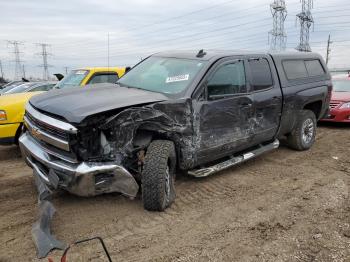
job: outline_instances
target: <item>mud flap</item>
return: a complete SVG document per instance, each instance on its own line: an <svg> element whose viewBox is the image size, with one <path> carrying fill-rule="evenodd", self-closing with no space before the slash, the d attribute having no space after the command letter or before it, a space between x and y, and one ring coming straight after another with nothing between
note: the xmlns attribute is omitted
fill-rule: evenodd
<svg viewBox="0 0 350 262"><path fill-rule="evenodd" d="M47 185L43 183L34 170L35 183L36 183L38 194L39 214L38 219L33 225L31 231L33 240L36 247L37 251L38 258L42 258L46 257L51 250L56 249L65 249L66 245L62 242L57 240L51 233L50 227L52 218L56 211L52 203L50 201L46 200L51 196L52 192Z"/></svg>

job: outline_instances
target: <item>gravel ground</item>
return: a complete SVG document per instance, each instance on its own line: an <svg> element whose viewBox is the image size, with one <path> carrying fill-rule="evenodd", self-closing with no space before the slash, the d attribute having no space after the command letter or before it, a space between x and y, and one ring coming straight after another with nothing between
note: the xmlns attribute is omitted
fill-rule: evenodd
<svg viewBox="0 0 350 262"><path fill-rule="evenodd" d="M350 126L322 126L318 130L317 141L311 150L304 152L296 152L282 146L277 150L202 180L183 176L179 177L176 184L177 198L172 207L162 213L154 213L143 210L141 199L130 200L117 194L112 194L89 198L78 197L62 192L54 196L53 202L57 210L52 225L52 232L60 239L68 243L85 237L100 236L104 239L114 261L350 261L350 204L349 197L350 175ZM17 147L0 147L0 261L37 261L35 248L31 238L31 226L35 219L37 211L36 192L30 169L23 162ZM68 257L68 261L106 261L100 246L94 243L73 247ZM57 262L61 251L54 251L50 256Z"/></svg>

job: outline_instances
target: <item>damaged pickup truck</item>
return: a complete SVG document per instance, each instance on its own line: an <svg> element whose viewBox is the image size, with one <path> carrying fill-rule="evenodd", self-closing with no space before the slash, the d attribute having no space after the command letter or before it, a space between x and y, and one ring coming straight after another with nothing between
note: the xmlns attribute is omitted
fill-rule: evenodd
<svg viewBox="0 0 350 262"><path fill-rule="evenodd" d="M27 164L33 168L35 176L49 192L60 188L81 196L91 196L104 193L119 192L132 198L136 196L141 186L144 209L161 211L170 206L175 197L175 174L182 170L195 177L203 177L242 162L279 146L279 138L286 137L291 148L298 150L307 150L314 144L316 132L316 122L327 112L332 87L330 74L322 58L316 53L238 53L200 50L199 52L169 52L152 55L138 64L115 84L103 84L96 88L59 90L33 97L27 105L24 119L26 132L19 139L22 152Z"/></svg>

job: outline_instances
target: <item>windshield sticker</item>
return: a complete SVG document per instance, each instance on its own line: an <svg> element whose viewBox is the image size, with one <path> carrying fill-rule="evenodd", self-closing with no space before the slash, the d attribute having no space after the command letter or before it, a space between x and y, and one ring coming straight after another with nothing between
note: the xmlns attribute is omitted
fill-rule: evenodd
<svg viewBox="0 0 350 262"><path fill-rule="evenodd" d="M169 77L166 78L166 83L176 82L181 81L185 81L189 80L189 74L183 74L185 75L181 75Z"/></svg>

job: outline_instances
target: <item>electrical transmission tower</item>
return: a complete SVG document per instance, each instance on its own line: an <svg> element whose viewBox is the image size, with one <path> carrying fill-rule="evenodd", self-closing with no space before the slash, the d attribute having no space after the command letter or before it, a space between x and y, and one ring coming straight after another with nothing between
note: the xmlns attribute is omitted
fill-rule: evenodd
<svg viewBox="0 0 350 262"><path fill-rule="evenodd" d="M52 55L46 51L50 45L43 43L37 43L37 45L41 47L42 51L37 55L41 55L43 59L43 64L38 66L43 67L43 80L48 80L49 78L49 73L48 68L52 66L48 64L48 56Z"/></svg>
<svg viewBox="0 0 350 262"><path fill-rule="evenodd" d="M285 1L283 0L274 0L274 1L270 6L271 11L273 19L273 28L269 33L269 39L270 49L276 51L280 51L285 50L287 36L284 29L284 23L287 15L287 11Z"/></svg>
<svg viewBox="0 0 350 262"><path fill-rule="evenodd" d="M19 45L23 44L22 42L16 41L7 41L9 45L13 45L14 51L13 51L15 58L16 59L12 62L15 62L15 70L14 79L16 80L20 80L23 76L23 74L20 56Z"/></svg>
<svg viewBox="0 0 350 262"><path fill-rule="evenodd" d="M297 18L299 18L300 26L300 42L298 46L296 48L297 50L306 52L310 52L311 50L309 43L309 31L311 26L314 22L311 12L311 10L313 7L313 0L301 0L302 6L302 12L298 14L297 13Z"/></svg>

